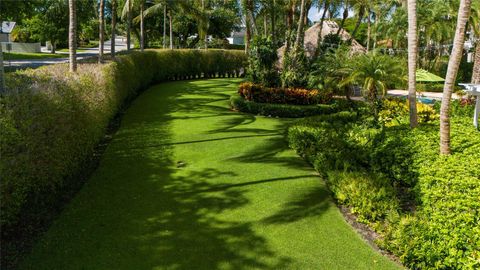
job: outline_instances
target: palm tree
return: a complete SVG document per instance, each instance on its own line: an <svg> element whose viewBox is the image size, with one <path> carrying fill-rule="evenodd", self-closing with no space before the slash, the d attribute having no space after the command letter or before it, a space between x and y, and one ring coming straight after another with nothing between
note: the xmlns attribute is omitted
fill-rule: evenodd
<svg viewBox="0 0 480 270"><path fill-rule="evenodd" d="M116 23L116 19L117 15L116 11L117 7L117 0L111 0L111 14L112 18L111 25L112 30L111 37L111 55L112 59L115 59L115 39Z"/></svg>
<svg viewBox="0 0 480 270"><path fill-rule="evenodd" d="M480 2L476 1L478 2L473 3L472 6L472 14L470 17L470 25L474 33L476 38L474 56L475 54L473 70L472 74L471 83L478 84L480 84Z"/></svg>
<svg viewBox="0 0 480 270"><path fill-rule="evenodd" d="M408 6L407 4L408 12L408 97L409 101L410 121L410 127L415 128L418 124L417 116L416 99L416 74L417 52L417 29L416 6L416 0L408 0Z"/></svg>
<svg viewBox="0 0 480 270"><path fill-rule="evenodd" d="M101 63L103 62L104 43L105 25L105 21L104 17L105 13L105 7L104 9L105 0L100 0L99 22L99 47L98 62Z"/></svg>
<svg viewBox="0 0 480 270"><path fill-rule="evenodd" d="M144 37L145 33L144 28L144 0L140 0L140 49L143 53L144 49Z"/></svg>
<svg viewBox="0 0 480 270"><path fill-rule="evenodd" d="M5 75L4 70L3 57L2 46L0 46L0 94L5 93L5 81L4 77Z"/></svg>
<svg viewBox="0 0 480 270"><path fill-rule="evenodd" d="M345 22L348 17L349 13L349 8L350 8L349 4L349 0L344 0L344 5L343 16L337 32L336 34L339 35L343 28Z"/></svg>
<svg viewBox="0 0 480 270"><path fill-rule="evenodd" d="M450 121L449 114L451 98L460 63L463 51L464 44L466 23L468 21L471 9L472 0L461 0L458 14L456 30L452 50L449 61L446 75L440 112L440 154L446 155L450 154Z"/></svg>
<svg viewBox="0 0 480 270"><path fill-rule="evenodd" d="M76 72L77 68L76 49L76 0L69 0L69 64L70 72Z"/></svg>
<svg viewBox="0 0 480 270"><path fill-rule="evenodd" d="M126 0L124 5L123 8L121 17L124 21L126 17L127 22L126 27L126 33L127 51L129 51L131 47L131 33L132 17L133 1L135 0Z"/></svg>
<svg viewBox="0 0 480 270"><path fill-rule="evenodd" d="M300 9L300 14L299 18L298 23L297 33L294 46L295 49L299 48L302 44L304 35L303 27L304 27L305 6L305 0L301 0Z"/></svg>
<svg viewBox="0 0 480 270"><path fill-rule="evenodd" d="M340 85L356 84L354 83L361 85L366 99L370 105L374 118L375 123L378 123L379 112L382 104L381 100L386 92L387 88L387 82L392 83L403 80L403 71L397 60L388 55L379 54L374 51L361 55L354 58L353 65L353 71Z"/></svg>

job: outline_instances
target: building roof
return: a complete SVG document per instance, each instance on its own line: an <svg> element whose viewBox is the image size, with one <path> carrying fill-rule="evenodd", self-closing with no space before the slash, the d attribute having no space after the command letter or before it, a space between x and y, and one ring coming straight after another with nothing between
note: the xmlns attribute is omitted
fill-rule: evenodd
<svg viewBox="0 0 480 270"><path fill-rule="evenodd" d="M314 54L317 47L318 41L318 34L320 30L320 23L318 22L306 30L305 34L304 43L305 50L308 57L312 57ZM338 24L334 21L325 20L323 23L321 35L322 39L329 34L337 33L339 28ZM352 53L365 53L366 49L358 42L354 38L351 41L351 47ZM341 40L346 41L351 39L351 36L345 29L342 29L339 35ZM277 50L279 61L281 64L285 48L285 45Z"/></svg>
<svg viewBox="0 0 480 270"><path fill-rule="evenodd" d="M2 21L1 27L0 29L0 33L5 33L10 34L15 26L16 22L14 22Z"/></svg>

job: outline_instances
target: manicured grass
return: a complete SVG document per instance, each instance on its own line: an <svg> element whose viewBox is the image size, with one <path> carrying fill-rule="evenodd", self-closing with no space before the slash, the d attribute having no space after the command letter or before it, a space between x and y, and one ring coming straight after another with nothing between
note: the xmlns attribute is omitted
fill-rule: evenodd
<svg viewBox="0 0 480 270"><path fill-rule="evenodd" d="M20 269L400 269L397 265L377 253L360 238L345 221L331 200L326 187L314 171L287 146L284 140L285 129L290 120L260 117L229 111L228 99L236 90L239 79L214 79L206 81L186 81L161 84L151 88L136 100L123 118L121 127L108 147L98 170L41 239L21 265Z"/></svg>
<svg viewBox="0 0 480 270"><path fill-rule="evenodd" d="M61 54L41 53L5 53L4 51L4 59L5 61L10 60L22 60L39 59L58 58L67 58L68 56L69 55Z"/></svg>

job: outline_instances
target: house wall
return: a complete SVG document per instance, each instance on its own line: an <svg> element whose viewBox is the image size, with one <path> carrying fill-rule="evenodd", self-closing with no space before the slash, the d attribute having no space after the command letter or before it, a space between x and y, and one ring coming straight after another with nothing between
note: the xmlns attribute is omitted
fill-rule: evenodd
<svg viewBox="0 0 480 270"><path fill-rule="evenodd" d="M41 51L41 47L40 43L26 43L6 42L1 42L2 50L4 52L9 52L7 49L7 43L12 44L12 48L11 52L24 53L40 53Z"/></svg>

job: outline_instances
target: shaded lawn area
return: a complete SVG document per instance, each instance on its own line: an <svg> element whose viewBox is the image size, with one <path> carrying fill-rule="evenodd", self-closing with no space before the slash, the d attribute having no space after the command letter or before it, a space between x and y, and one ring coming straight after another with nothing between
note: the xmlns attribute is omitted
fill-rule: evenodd
<svg viewBox="0 0 480 270"><path fill-rule="evenodd" d="M49 230L40 240L21 265L20 269L400 269L397 265L377 253L352 230L333 203L325 185L310 167L292 151L288 149L283 137L285 129L290 120L260 117L233 112L228 109L228 99L236 90L240 79L212 79L214 80L172 82L154 86L139 97L132 105L123 118L121 127L109 146L98 169Z"/></svg>
<svg viewBox="0 0 480 270"><path fill-rule="evenodd" d="M68 58L68 55L64 54L60 54L42 53L5 53L4 51L4 61L13 60L30 60L39 59L60 58Z"/></svg>

